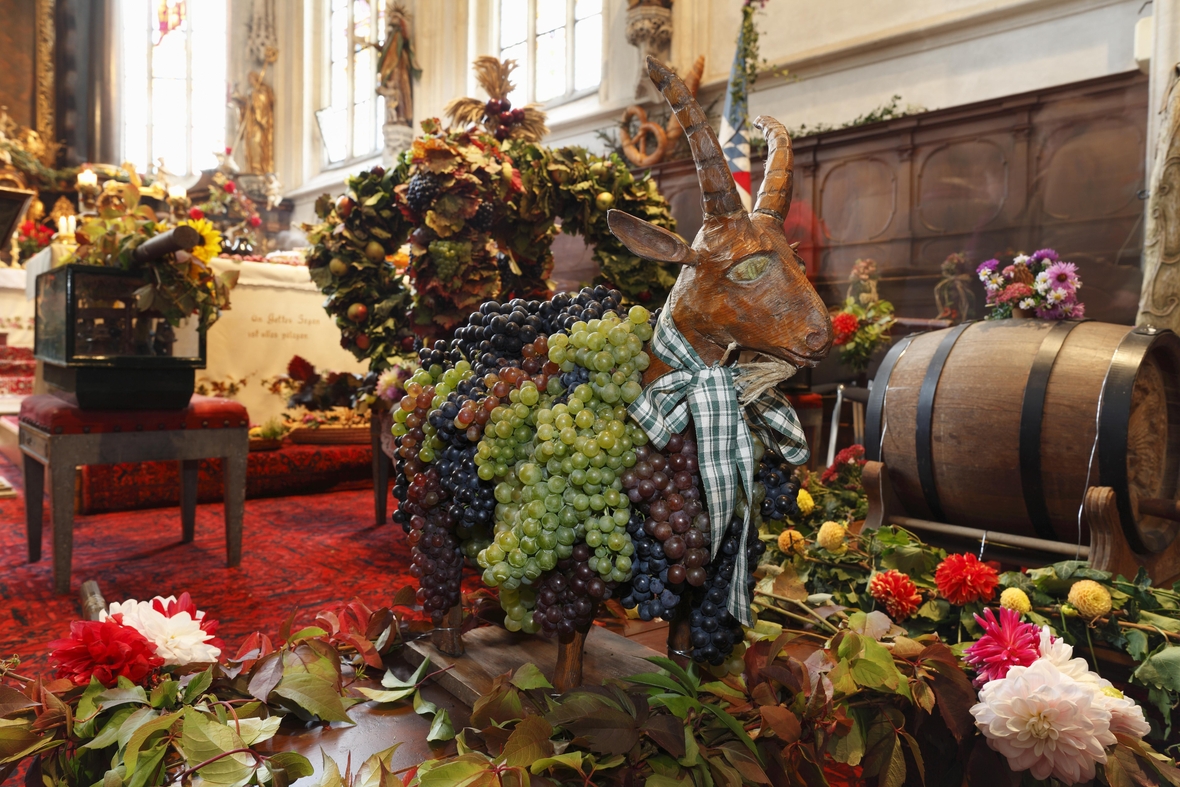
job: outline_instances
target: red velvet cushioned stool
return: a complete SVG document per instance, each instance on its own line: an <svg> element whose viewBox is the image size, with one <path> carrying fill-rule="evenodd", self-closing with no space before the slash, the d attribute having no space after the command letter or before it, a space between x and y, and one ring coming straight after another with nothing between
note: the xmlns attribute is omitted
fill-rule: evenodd
<svg viewBox="0 0 1180 787"><path fill-rule="evenodd" d="M188 407L182 410L97 411L80 409L72 398L55 395L35 395L22 400L19 427L19 441L24 461L29 562L37 562L41 555L42 509L46 467L50 477L54 554L54 587L57 594L70 592L75 467L79 466L169 460L180 461L182 542L190 542L194 536L199 459L223 457L228 566L234 567L240 562L248 448L248 416L245 407L231 400L194 395Z"/></svg>

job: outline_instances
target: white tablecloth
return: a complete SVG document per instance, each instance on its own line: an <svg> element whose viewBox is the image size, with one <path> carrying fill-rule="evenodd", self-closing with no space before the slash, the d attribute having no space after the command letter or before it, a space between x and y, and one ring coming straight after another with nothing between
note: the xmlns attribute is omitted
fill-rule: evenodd
<svg viewBox="0 0 1180 787"><path fill-rule="evenodd" d="M239 283L230 293L231 306L210 329L207 341L208 368L197 372L198 385L232 381L243 386L235 398L247 407L252 422L261 423L285 410L285 402L265 389L263 381L285 372L291 357L301 355L321 370L364 372L368 368L340 346L340 332L322 307L323 296L311 281L307 267L216 259L212 265L219 272L230 269L240 270ZM33 347L33 302L26 298L26 270L0 268L0 326L15 318L28 328L8 329L10 345Z"/></svg>

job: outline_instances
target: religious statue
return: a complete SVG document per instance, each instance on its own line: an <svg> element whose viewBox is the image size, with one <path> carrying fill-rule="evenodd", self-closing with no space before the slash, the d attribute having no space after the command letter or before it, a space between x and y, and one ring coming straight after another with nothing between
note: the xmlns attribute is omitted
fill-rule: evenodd
<svg viewBox="0 0 1180 787"><path fill-rule="evenodd" d="M245 131L246 169L249 174L264 175L274 171L274 116L275 98L273 90L264 80L265 70L249 72L250 90L245 116Z"/></svg>
<svg viewBox="0 0 1180 787"><path fill-rule="evenodd" d="M414 57L409 15L402 3L390 0L387 10L387 25L385 41L378 63L379 88L377 92L386 98L386 124L413 126L412 80L421 74Z"/></svg>

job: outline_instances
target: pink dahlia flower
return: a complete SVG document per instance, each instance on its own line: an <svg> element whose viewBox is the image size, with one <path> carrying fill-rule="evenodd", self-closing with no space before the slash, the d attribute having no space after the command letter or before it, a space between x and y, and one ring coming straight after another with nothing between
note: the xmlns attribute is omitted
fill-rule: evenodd
<svg viewBox="0 0 1180 787"><path fill-rule="evenodd" d="M1052 776L1069 785L1094 779L1096 763L1106 763L1106 747L1117 742L1110 728L1111 712L1096 702L1093 690L1071 678L1046 659L1039 659L1030 667L1013 667L1006 678L990 682L980 692L980 702L971 708L971 712L991 748L1005 757L1013 771L1029 770L1034 778L1042 780Z"/></svg>
<svg viewBox="0 0 1180 787"><path fill-rule="evenodd" d="M1028 667L1039 657L1038 642L1040 638L1040 631L1034 624L1021 622L1019 612L1001 607L998 621L991 608L984 610L984 616L975 615L975 619L984 630L984 635L964 652L965 661L979 672L974 684L978 687L1007 676L1009 669L1015 666Z"/></svg>

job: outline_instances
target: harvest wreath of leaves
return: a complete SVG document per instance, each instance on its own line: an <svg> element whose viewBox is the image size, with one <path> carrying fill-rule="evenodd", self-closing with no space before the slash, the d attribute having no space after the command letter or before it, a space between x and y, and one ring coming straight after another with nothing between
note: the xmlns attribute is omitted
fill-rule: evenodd
<svg viewBox="0 0 1180 787"><path fill-rule="evenodd" d="M616 154L601 159L577 147L550 149L517 138L501 141L479 129L443 130L437 121L424 121L424 132L390 171L377 167L348 180L348 193L334 202L323 196L316 204L321 223L307 227L312 248L307 259L313 279L328 297L324 305L342 331L342 345L360 358L370 358L376 371L412 351L415 333L427 339L445 336L483 301L547 297L553 264L551 245L556 233L581 234L595 247L594 256L605 278L635 301L661 301L675 280L675 273L665 266L633 256L607 229L606 214L612 206L671 230L674 225L668 206L647 174L636 178ZM411 249L403 271L389 260L408 240Z"/></svg>

